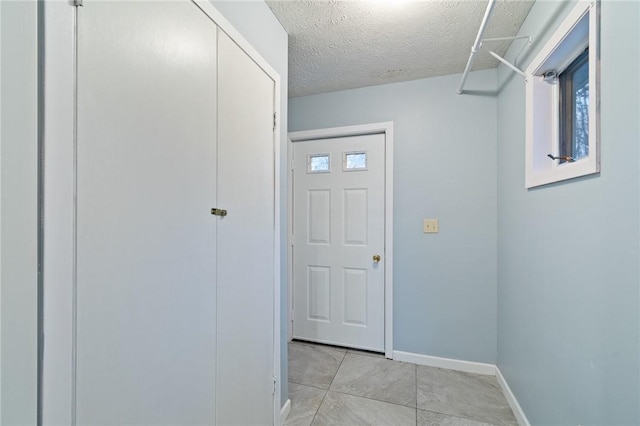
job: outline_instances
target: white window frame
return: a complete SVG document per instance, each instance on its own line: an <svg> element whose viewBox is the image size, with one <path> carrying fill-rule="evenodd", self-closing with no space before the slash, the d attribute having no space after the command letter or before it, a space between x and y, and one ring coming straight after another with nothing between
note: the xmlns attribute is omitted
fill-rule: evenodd
<svg viewBox="0 0 640 426"><path fill-rule="evenodd" d="M309 154L307 160L307 173L309 174L326 173L330 173L331 171L331 157L330 153L312 153L314 154ZM312 167L312 160L313 158L317 158L319 157L327 157L328 159L328 169L324 170L318 169L320 170L313 170Z"/></svg>
<svg viewBox="0 0 640 426"><path fill-rule="evenodd" d="M530 188L600 172L600 51L599 47L600 5L598 0L580 0L543 47L526 70L526 142L525 187ZM560 93L557 79L543 79L543 74L553 69L558 75L580 55L588 45L589 52L589 155L574 162L563 162L549 158L548 155L558 156L560 147L559 101Z"/></svg>
<svg viewBox="0 0 640 426"><path fill-rule="evenodd" d="M368 169L368 154L366 150L361 150L359 151L355 151L343 152L343 172L348 172L367 171ZM347 165L348 160L347 159L348 156L355 154L364 154L365 156L365 165L364 167L356 168L348 168Z"/></svg>

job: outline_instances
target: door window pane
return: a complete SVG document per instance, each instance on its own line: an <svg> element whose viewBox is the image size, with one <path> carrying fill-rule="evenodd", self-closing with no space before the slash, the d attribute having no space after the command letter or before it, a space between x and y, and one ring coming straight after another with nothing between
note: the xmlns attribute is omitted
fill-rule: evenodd
<svg viewBox="0 0 640 426"><path fill-rule="evenodd" d="M344 171L357 170L367 170L367 156L366 152L348 152L344 154Z"/></svg>
<svg viewBox="0 0 640 426"><path fill-rule="evenodd" d="M325 173L330 172L330 154L310 154L308 157L308 173Z"/></svg>

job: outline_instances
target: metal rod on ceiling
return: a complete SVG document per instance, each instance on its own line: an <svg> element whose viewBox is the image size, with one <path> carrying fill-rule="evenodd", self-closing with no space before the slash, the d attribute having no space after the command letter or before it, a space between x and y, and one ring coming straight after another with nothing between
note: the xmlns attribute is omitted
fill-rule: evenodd
<svg viewBox="0 0 640 426"><path fill-rule="evenodd" d="M482 40L482 43L487 42L505 41L523 39L529 39L532 37L528 36L510 36L508 37L487 38L486 38Z"/></svg>
<svg viewBox="0 0 640 426"><path fill-rule="evenodd" d="M526 78L526 76L524 72L503 58L499 55L492 51L489 51L490 56L491 55L499 61L517 73Z"/></svg>
<svg viewBox="0 0 640 426"><path fill-rule="evenodd" d="M481 45L484 33L486 29L487 25L495 4L495 0L489 0L486 10L473 46L471 48L471 52L466 66L463 74L462 79L457 91L458 95L463 93L463 88L469 73L472 67L475 62L476 56Z"/></svg>

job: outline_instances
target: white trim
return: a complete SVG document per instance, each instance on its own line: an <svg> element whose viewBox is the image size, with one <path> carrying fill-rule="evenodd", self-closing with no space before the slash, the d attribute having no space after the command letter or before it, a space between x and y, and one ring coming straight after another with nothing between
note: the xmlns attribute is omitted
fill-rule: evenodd
<svg viewBox="0 0 640 426"><path fill-rule="evenodd" d="M393 122L389 122L371 123L372 124L356 125L330 128L293 132L289 133L289 138L291 142L297 142L309 140L338 137L344 137L371 134L380 133L389 133L389 129L393 130Z"/></svg>
<svg viewBox="0 0 640 426"><path fill-rule="evenodd" d="M215 7L214 5L207 0L190 0L199 8L225 33L261 68L275 81L280 89L280 77L278 73L241 34ZM278 108L277 115L278 125L280 118L280 112Z"/></svg>
<svg viewBox="0 0 640 426"><path fill-rule="evenodd" d="M509 405L510 406L517 421L520 426L531 426L524 412L521 407L516 398L498 367L496 367L496 378L502 390Z"/></svg>
<svg viewBox="0 0 640 426"><path fill-rule="evenodd" d="M274 108L276 122L273 134L274 152L274 264L274 301L273 305L274 321L273 335L274 343L274 375L276 382L276 386L273 403L274 417L274 425L281 416L281 388L282 384L281 359L282 355L281 346L281 257L281 218L282 214L280 204L281 196L281 136L282 132L281 119L281 77L274 71L275 74L269 74L274 80Z"/></svg>
<svg viewBox="0 0 640 426"><path fill-rule="evenodd" d="M385 257L386 261L385 268L385 355L388 359L393 357L393 253L393 217L394 205L393 178L394 150L393 146L394 136L394 131L393 122L388 122L385 131L385 200Z"/></svg>
<svg viewBox="0 0 640 426"><path fill-rule="evenodd" d="M483 363L431 356L401 351L393 351L393 359L397 361L408 362L421 365L459 371L470 373L494 376L496 375L496 366L493 364Z"/></svg>
<svg viewBox="0 0 640 426"><path fill-rule="evenodd" d="M293 277L293 262L292 260L293 252L292 248L293 244L294 225L292 220L293 216L293 150L291 137L288 135L287 142L287 201L287 220L288 224L287 237L287 260L288 282L287 290L288 294L287 309L287 320L288 342L293 341L293 320L294 316L293 309L293 287L292 283Z"/></svg>
<svg viewBox="0 0 640 426"><path fill-rule="evenodd" d="M294 132L289 133L288 144L288 203L289 225L288 258L289 282L292 282L293 272L293 252L291 248L293 241L293 185L293 143L307 140L364 135L381 133L385 133L385 247L384 251L385 257L385 318L384 322L385 334L384 348L386 357L392 359L394 354L393 347L393 163L393 121L376 123ZM288 320L289 341L293 335L292 325L293 309L292 285L290 285L288 291L289 301Z"/></svg>
<svg viewBox="0 0 640 426"><path fill-rule="evenodd" d="M2 32L0 28L0 309L2 305L2 227L2 181L1 177L2 175L1 171L2 157L2 83L2 53L1 49L2 43ZM2 418L2 368L0 369L0 422ZM2 339L0 334L0 367L2 366ZM0 4L0 24L2 21L2 4ZM2 330L2 316L0 313L0 330Z"/></svg>
<svg viewBox="0 0 640 426"><path fill-rule="evenodd" d="M285 422L291 410L291 400L287 399L282 408L280 411L280 422L279 424L283 425Z"/></svg>
<svg viewBox="0 0 640 426"><path fill-rule="evenodd" d="M525 128L526 132L525 165L525 188L531 188L600 172L600 69L599 0L579 0L575 6L535 57L526 70L526 109ZM542 81L542 74L550 70L562 71L588 44L589 48L589 148L588 156L573 162L561 163L557 160L546 159L547 154L558 155L559 141L559 90L557 84ZM581 24L586 18L588 31Z"/></svg>
<svg viewBox="0 0 640 426"><path fill-rule="evenodd" d="M282 124L281 115L281 78L277 72L211 3L205 0L190 0L244 51L274 82L274 111L276 115L276 128L274 132L274 182L275 188L274 263L274 375L277 379L274 400L273 416L274 424L278 424L281 413L280 403L281 399L280 390L281 386L280 311L281 278L280 273L280 221L282 213L280 207L280 161ZM46 25L51 30L46 33L47 51L65 53L61 55L48 54L46 58L45 80L55 81L59 83L60 75L66 76L66 90L72 90L74 78L74 58L68 51L73 48L69 37L73 32L74 24L73 20L74 8L65 2L51 2L45 6L45 21L53 20L61 25ZM45 126L58 123L55 129L45 128L45 139L49 149L52 145L61 146L69 143L69 134L73 134L73 108L52 108L57 105L67 105L69 93L64 90L48 91L46 95L45 106L52 114ZM59 294L68 294L71 304L71 295L67 287L70 281L60 280L64 273L70 274L74 267L74 260L71 255L58 250L45 253L45 263L57 264L58 277L50 276L50 271L45 264L44 272L45 288L50 289L45 294L45 305L51 294L51 283L64 287ZM44 355L45 369L44 368L45 382L65 396L72 390L72 377L60 373L53 378L54 368L62 354L54 352L59 349L50 347ZM45 221L51 230L58 230L56 237L68 244L73 237L64 232L73 222L73 205L71 200L66 211L55 211L45 199ZM51 171L59 175L54 180L64 186L56 189L65 194L73 189L71 183L73 179L67 163L61 164L48 164L45 179L45 185L51 184ZM65 307L47 305L46 311L52 316L59 316L60 323L54 324L52 317L46 325L49 330L53 326L62 330L68 326L65 321L71 312L61 312ZM57 343L57 348L67 348L73 345L70 330ZM65 8L65 16L59 11L55 17L50 13L60 9L48 6L55 5ZM52 242L50 233L45 230L46 240ZM61 156L67 152L58 152ZM72 407L68 409L71 416ZM48 152L48 158L53 154Z"/></svg>

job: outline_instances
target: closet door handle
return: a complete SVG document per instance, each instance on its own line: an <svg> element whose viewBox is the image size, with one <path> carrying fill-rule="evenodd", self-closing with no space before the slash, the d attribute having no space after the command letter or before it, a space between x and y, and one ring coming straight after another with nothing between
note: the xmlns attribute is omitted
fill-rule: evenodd
<svg viewBox="0 0 640 426"><path fill-rule="evenodd" d="M227 210L215 208L212 208L211 210L211 214L216 216L220 216L223 217L227 215Z"/></svg>

